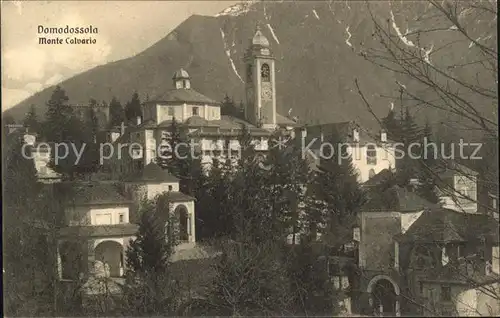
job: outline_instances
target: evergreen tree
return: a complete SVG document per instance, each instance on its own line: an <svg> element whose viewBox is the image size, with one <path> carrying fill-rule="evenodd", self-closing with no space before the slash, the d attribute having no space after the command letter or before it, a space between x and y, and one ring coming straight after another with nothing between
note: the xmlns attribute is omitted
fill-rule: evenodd
<svg viewBox="0 0 500 318"><path fill-rule="evenodd" d="M116 98L117 97L113 97L110 103L109 108L109 114L110 118L109 123L110 127L118 126L122 125L120 124L125 121L125 115L124 110L121 104Z"/></svg>
<svg viewBox="0 0 500 318"><path fill-rule="evenodd" d="M217 313L227 316L281 316L290 314L291 301L290 292L290 284L287 274L287 267L283 260L283 251L281 246L275 242L269 242L262 244L251 243L249 239L241 239L235 242L226 242L222 244L222 255L213 267L215 275L209 294L209 303L215 307Z"/></svg>
<svg viewBox="0 0 500 318"><path fill-rule="evenodd" d="M41 224L44 210L38 199L40 191L42 188L37 179L37 174L33 160L23 156L24 141L21 134L15 133L10 135L4 149L3 167L5 172L3 185L3 223L4 227L3 240L5 250L4 255L4 266L3 270L5 297L4 309L6 314L12 316L31 316L44 314L43 306L48 300L46 296L49 292L47 288L50 275L51 264L47 256L47 247L45 243L44 230L37 229L36 225ZM31 155L28 147L25 151L27 157Z"/></svg>
<svg viewBox="0 0 500 318"><path fill-rule="evenodd" d="M97 117L95 108L97 107L97 102L94 98L89 101L89 106L87 110L86 123L86 127L90 130L87 132L91 135L87 138L91 141L95 142L96 140L99 129L99 125Z"/></svg>
<svg viewBox="0 0 500 318"><path fill-rule="evenodd" d="M125 111L125 116L128 122L132 121L135 123L137 117L142 117L142 113L141 104L138 93L136 92L132 95L132 99L126 104Z"/></svg>
<svg viewBox="0 0 500 318"><path fill-rule="evenodd" d="M388 138L391 140L395 141L399 141L401 137L401 131L400 122L396 117L396 115L393 109L391 109L386 117L383 118L382 123L387 133Z"/></svg>
<svg viewBox="0 0 500 318"><path fill-rule="evenodd" d="M40 124L37 117L35 105L32 104L28 113L27 113L23 123L25 127L29 128L29 131L33 132L37 132L40 128Z"/></svg>
<svg viewBox="0 0 500 318"><path fill-rule="evenodd" d="M320 217L319 221L324 229L322 240L327 244L338 249L345 243L344 239L352 234L352 227L359 209L364 203L364 196L359 184L357 178L352 162L352 158L348 155L346 147L338 147L340 140L338 135L333 135L332 139L336 148L342 149L335 149L333 158L322 162L319 167L319 171L314 177L311 196L315 202L321 202L317 207L311 207L310 213L316 217Z"/></svg>
<svg viewBox="0 0 500 318"><path fill-rule="evenodd" d="M74 117L73 111L72 107L68 104L69 99L64 90L60 86L56 86L47 105L46 119L43 125L43 134L47 141L60 142L69 139L73 134L73 130L71 126L71 121Z"/></svg>
<svg viewBox="0 0 500 318"><path fill-rule="evenodd" d="M427 152L422 151L422 155L419 161L420 167L418 174L418 178L419 184L417 188L417 192L424 198L433 203L438 203L439 199L437 194L436 173L438 173L436 169L437 158L436 155L431 147L428 147ZM427 144L433 142L432 131L429 123L427 121L423 131L423 138L422 142L423 148L427 142Z"/></svg>
<svg viewBox="0 0 500 318"><path fill-rule="evenodd" d="M9 114L2 116L2 124L3 126L7 125L16 124L16 122L13 116Z"/></svg>
<svg viewBox="0 0 500 318"><path fill-rule="evenodd" d="M190 141L182 130L182 126L181 127L174 117L168 131L169 134L166 140L167 146L159 152L157 159L157 164L164 169L166 169L175 176L180 179L180 190L190 195L194 195L195 183L196 178L201 172L201 166L198 159L194 160Z"/></svg>
<svg viewBox="0 0 500 318"><path fill-rule="evenodd" d="M175 301L175 292L173 288L171 275L169 270L171 265L171 257L174 252L174 248L177 243L176 220L172 215L168 192L156 197L156 201L145 201L141 208L141 220L135 240L131 241L126 253L127 257L128 281L126 292L129 310L137 315L172 314Z"/></svg>
<svg viewBox="0 0 500 318"><path fill-rule="evenodd" d="M416 160L420 155L420 149L416 147L410 148L411 143L419 143L422 139L422 133L420 128L419 128L410 112L408 107L404 107L404 115L402 115L400 127L400 139L402 143L404 157L399 161L398 174L397 176L399 185L404 186L408 185L411 178L417 177L418 165L418 160Z"/></svg>

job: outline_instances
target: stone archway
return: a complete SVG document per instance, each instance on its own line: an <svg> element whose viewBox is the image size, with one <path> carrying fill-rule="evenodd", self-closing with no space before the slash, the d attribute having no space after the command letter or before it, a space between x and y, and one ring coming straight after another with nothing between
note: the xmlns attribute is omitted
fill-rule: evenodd
<svg viewBox="0 0 500 318"><path fill-rule="evenodd" d="M388 276L384 275L375 276L369 283L367 290L370 296L369 301L375 315L390 316L400 316L400 305L399 301L400 293L400 289L397 283L393 279Z"/></svg>
<svg viewBox="0 0 500 318"><path fill-rule="evenodd" d="M179 239L181 242L185 242L189 241L190 232L190 220L191 222L186 206L182 205L178 205L180 206L177 206L174 212L179 225L178 230L179 228Z"/></svg>
<svg viewBox="0 0 500 318"><path fill-rule="evenodd" d="M95 247L95 260L102 263L104 266L105 275L112 277L119 277L123 276L124 272L124 251L123 247L120 243L113 241L106 240L100 243Z"/></svg>

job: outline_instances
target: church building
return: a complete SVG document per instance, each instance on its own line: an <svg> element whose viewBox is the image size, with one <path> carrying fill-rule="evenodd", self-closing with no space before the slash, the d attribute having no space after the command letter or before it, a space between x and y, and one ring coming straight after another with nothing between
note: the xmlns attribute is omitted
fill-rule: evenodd
<svg viewBox="0 0 500 318"><path fill-rule="evenodd" d="M112 160L111 169L114 175L122 175L139 170L155 160L163 150L171 134L172 121L176 121L179 131L195 148L195 153L199 154L202 164L210 165L214 157L227 159L236 158L239 148L238 138L241 134L243 125L252 137L255 150L266 152L269 148L268 139L277 128L293 133L293 128L297 126L297 122L277 113L276 108L276 83L275 60L270 48L269 42L258 28L245 55L246 69L246 106L244 110L245 118L222 115L220 103L196 91L187 70L179 69L173 76L172 81L173 88L151 98L143 104L143 118L137 118L136 126L123 131L121 136L115 140L115 144L129 145L113 155L121 160Z"/></svg>

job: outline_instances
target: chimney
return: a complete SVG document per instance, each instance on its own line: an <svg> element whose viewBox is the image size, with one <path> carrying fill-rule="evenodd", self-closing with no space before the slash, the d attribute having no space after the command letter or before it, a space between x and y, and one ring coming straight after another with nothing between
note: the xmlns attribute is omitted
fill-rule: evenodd
<svg viewBox="0 0 500 318"><path fill-rule="evenodd" d="M124 135L125 131L125 124L122 120L120 128L120 136Z"/></svg>
<svg viewBox="0 0 500 318"><path fill-rule="evenodd" d="M381 142L385 143L386 141L387 143L387 134L385 130L381 130Z"/></svg>
<svg viewBox="0 0 500 318"><path fill-rule="evenodd" d="M357 128L354 128L353 131L353 138L354 142L359 142L359 132Z"/></svg>
<svg viewBox="0 0 500 318"><path fill-rule="evenodd" d="M141 116L137 116L136 121L137 125L141 125L142 121L142 120Z"/></svg>

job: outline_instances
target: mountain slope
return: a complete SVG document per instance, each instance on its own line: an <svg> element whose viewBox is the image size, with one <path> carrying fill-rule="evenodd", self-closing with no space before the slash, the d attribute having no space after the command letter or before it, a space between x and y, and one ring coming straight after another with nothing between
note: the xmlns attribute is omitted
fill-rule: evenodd
<svg viewBox="0 0 500 318"><path fill-rule="evenodd" d="M367 47L375 47L379 45L373 35L373 24L366 3L346 1L298 2L287 1L283 2L259 2L229 8L216 17L192 16L164 38L143 52L131 58L100 66L73 77L61 83L73 103L87 103L90 98L108 101L116 95L124 104L136 89L143 100L173 86L171 79L173 72L183 66L191 75L193 88L214 99L221 100L226 93L233 96L237 102L244 99L244 72L243 55L258 23L271 44L271 48L276 58L278 111L285 114L292 108L292 113L308 123L356 120L369 127L375 120L361 100L354 83L358 79L363 92L373 105L376 114L382 116L388 112L390 103L396 100L382 96L398 96L396 79L409 86L414 85L406 79L395 76L392 72L384 70L365 60L359 53ZM390 21L393 12L393 28L408 29L410 22L419 11L425 10L421 2L406 3L398 2L371 2L371 9L380 21ZM35 104L42 113L53 88L49 88L24 101L8 111L17 119L22 118L30 104ZM460 58L465 52L438 52L432 58L441 59ZM441 37L449 34L433 35L432 41L439 41ZM426 110L425 117L435 118L431 110Z"/></svg>

